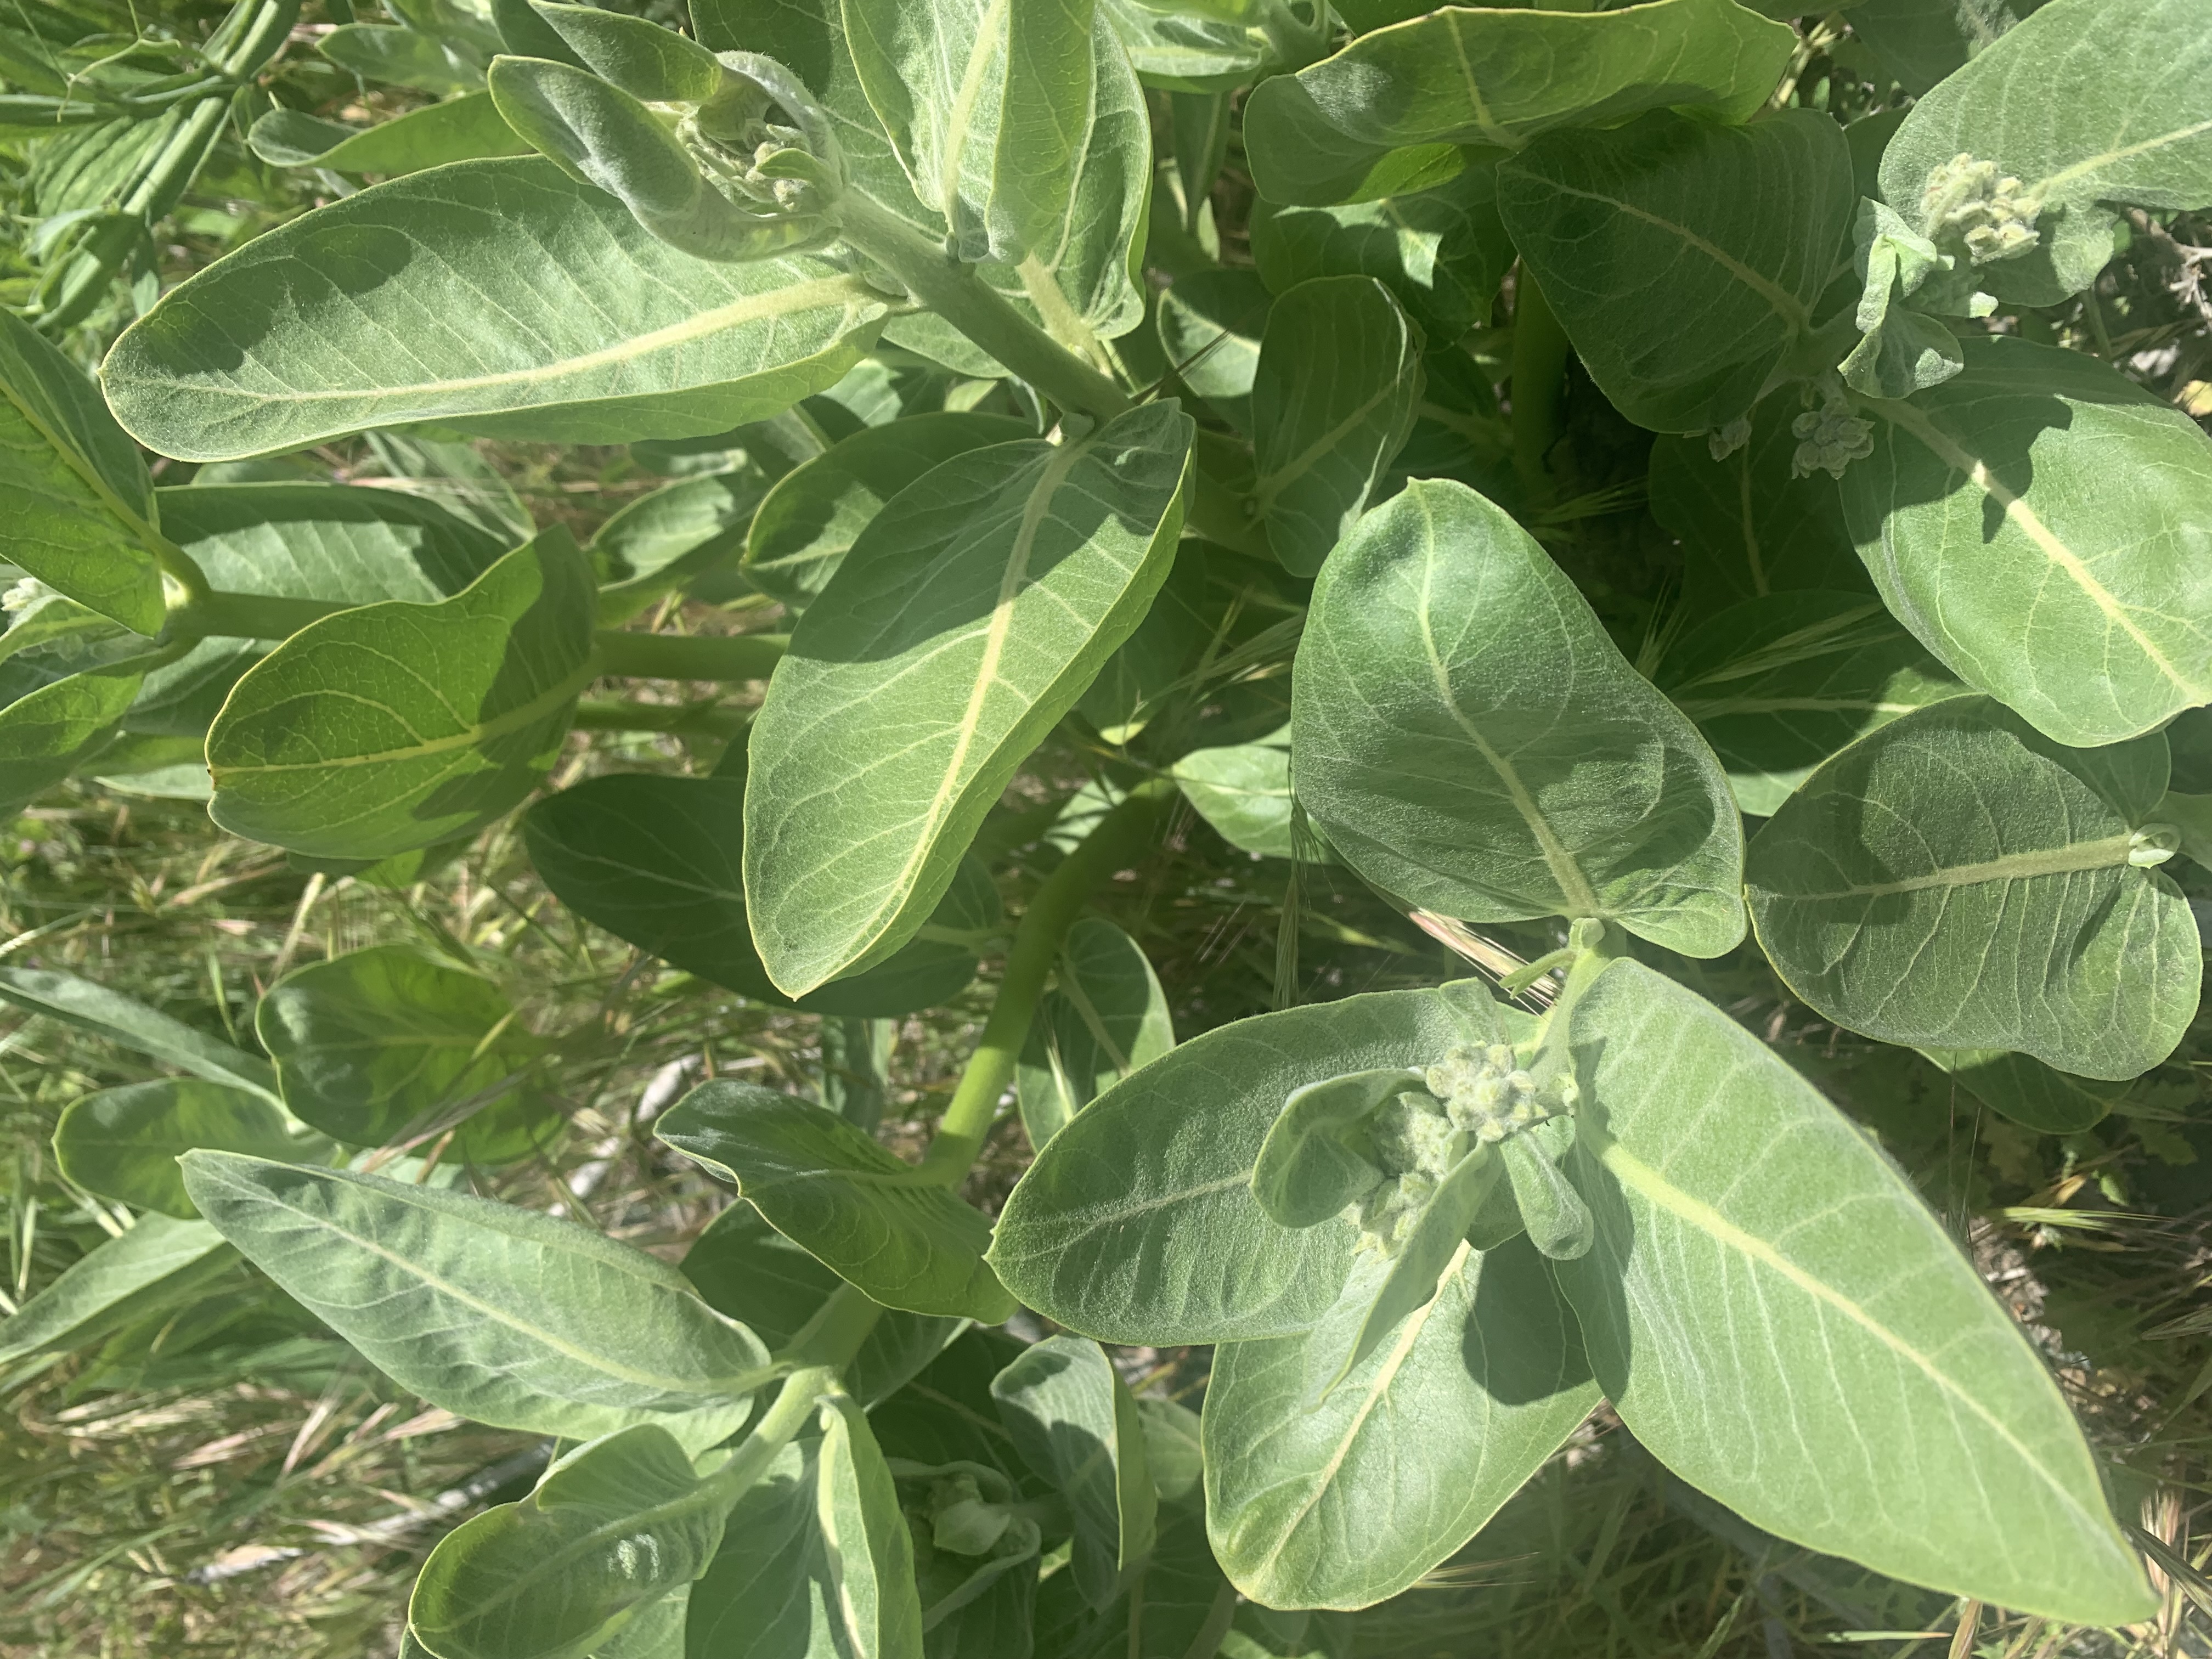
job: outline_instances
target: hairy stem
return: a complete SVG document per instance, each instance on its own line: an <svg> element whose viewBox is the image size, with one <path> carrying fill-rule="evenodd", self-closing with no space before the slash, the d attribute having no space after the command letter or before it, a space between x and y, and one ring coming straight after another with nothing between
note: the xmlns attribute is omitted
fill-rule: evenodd
<svg viewBox="0 0 2212 1659"><path fill-rule="evenodd" d="M1016 375L1060 407L1104 421L1127 410L1131 401L1110 379L1030 321L981 280L975 267L948 257L943 246L854 190L842 197L838 209L842 233L850 245L897 279L917 301L935 312Z"/></svg>
<svg viewBox="0 0 2212 1659"><path fill-rule="evenodd" d="M1013 1073L1044 986L1066 933L1095 890L1148 846L1174 793L1171 780L1155 778L1139 785L1101 821L1040 886L1018 925L999 992L983 1032L921 1167L948 1186L959 1181L970 1167L994 1119L998 1104Z"/></svg>
<svg viewBox="0 0 2212 1659"><path fill-rule="evenodd" d="M1569 341L1525 261L1517 273L1511 372L1511 423L1515 469L1527 501L1532 505L1549 501L1554 489L1545 459L1560 435L1565 371L1570 351Z"/></svg>

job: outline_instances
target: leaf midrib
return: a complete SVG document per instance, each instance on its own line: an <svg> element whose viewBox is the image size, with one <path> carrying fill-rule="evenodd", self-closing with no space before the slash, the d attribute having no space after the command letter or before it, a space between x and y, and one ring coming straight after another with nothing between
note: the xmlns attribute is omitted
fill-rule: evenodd
<svg viewBox="0 0 2212 1659"><path fill-rule="evenodd" d="M1542 179L1547 187L1559 193L1595 202L1648 223L1674 236L1720 266L1734 278L1759 295L1797 335L1809 331L1810 319L1803 302L1771 279L1690 228L1623 200L1547 177Z"/></svg>
<svg viewBox="0 0 2212 1659"><path fill-rule="evenodd" d="M1993 881L2026 879L2128 866L2132 834L2124 832L2093 842L2070 843L2064 847L2014 854L1977 864L1949 866L1922 875L1882 883L1854 885L1829 891L1789 893L1791 902L1810 902L1861 896L1883 896L1933 889L1973 885Z"/></svg>

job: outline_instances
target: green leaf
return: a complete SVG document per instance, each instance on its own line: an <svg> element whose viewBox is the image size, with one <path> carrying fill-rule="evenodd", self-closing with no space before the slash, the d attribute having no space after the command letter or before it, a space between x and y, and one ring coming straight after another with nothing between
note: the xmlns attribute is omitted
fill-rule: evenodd
<svg viewBox="0 0 2212 1659"><path fill-rule="evenodd" d="M1846 143L1832 118L1810 109L1790 111L1740 130L1676 116L1653 115L1619 132L1565 132L1545 138L1498 168L1498 205L1516 244L1597 385L1627 418L1658 432L1692 433L1720 427L1747 412L1791 346L1810 332L1814 307L1836 273L1857 202Z"/></svg>
<svg viewBox="0 0 2212 1659"><path fill-rule="evenodd" d="M730 78L712 52L658 21L589 6L533 0L532 9L538 17L554 30L586 70L633 97L650 102L703 104L726 88Z"/></svg>
<svg viewBox="0 0 2212 1659"><path fill-rule="evenodd" d="M589 569L564 529L556 529L502 558L463 592L434 605L383 603L331 616L295 635L240 680L208 738L208 760L216 787L210 814L230 831L318 857L379 858L457 838L507 813L536 787L555 757L577 696L592 676L593 591Z"/></svg>
<svg viewBox="0 0 2212 1659"><path fill-rule="evenodd" d="M1458 1549L1553 1454L1598 1399L1577 1328L1535 1250L1519 1242L1488 1253L1462 1249L1434 1298L1351 1372L1320 1408L1308 1409L1309 1337L1230 1343L1218 1349L1203 1414L1209 1536L1215 1557L1243 1594L1271 1607L1362 1608L1400 1592Z"/></svg>
<svg viewBox="0 0 2212 1659"><path fill-rule="evenodd" d="M2096 1464L2043 1361L1899 1171L1847 1120L1753 1036L1697 995L1632 961L1609 966L1574 1009L1570 1035L1583 1091L1573 1168L1598 1217L1596 1249L1557 1269L1605 1393L1632 1433L1676 1474L1770 1533L1906 1580L2057 1619L2107 1626L2147 1618L2157 1603L2106 1506Z"/></svg>
<svg viewBox="0 0 2212 1659"><path fill-rule="evenodd" d="M704 1573L721 1543L731 1495L724 1485L696 1477L687 1449L661 1427L644 1423L591 1442L553 1463L528 1498L477 1515L442 1539L426 1561L410 1598L409 1619L416 1639L440 1659L578 1659L599 1653L643 1610Z"/></svg>
<svg viewBox="0 0 2212 1659"><path fill-rule="evenodd" d="M1371 199L1411 187L1403 181L1427 172L1431 185L1461 170L1462 161L1447 147L1468 145L1516 150L1544 131L1567 125L1613 125L1642 111L1672 106L1727 123L1745 121L1765 104L1796 46L1795 33L1725 0L1650 0L1650 3L1599 13L1450 7L1360 36L1333 57L1293 75L1267 80L1247 100L1244 137L1260 195L1272 202L1321 204Z"/></svg>
<svg viewBox="0 0 2212 1659"><path fill-rule="evenodd" d="M856 539L836 577L804 615L774 676L750 740L744 869L753 933L772 981L793 996L884 959L911 937L951 882L961 854L1021 762L1076 701L1103 661L1134 629L1167 573L1182 521L1193 426L1170 401L1143 406L1082 437L999 445L946 462L913 484Z"/></svg>
<svg viewBox="0 0 2212 1659"><path fill-rule="evenodd" d="M1078 702L1078 711L1110 745L1128 746L1162 714L1180 713L1179 694L1191 688L1200 670L1235 648L1237 624L1245 617L1245 600L1257 597L1254 568L1237 556L1192 536L1179 543L1170 574L1138 628L1108 660Z"/></svg>
<svg viewBox="0 0 2212 1659"><path fill-rule="evenodd" d="M348 22L332 29L317 44L325 58L364 80L439 94L480 90L484 78L480 69L429 35L403 27Z"/></svg>
<svg viewBox="0 0 2212 1659"><path fill-rule="evenodd" d="M2054 305L2090 285L2113 253L2124 203L2153 210L2194 209L2212 202L2212 36L2197 0L2054 0L2006 33L1919 100L1886 149L1881 172L1882 192L1891 206L1940 246L1974 254L1976 283L2002 299L2033 306ZM1991 164L1989 174L1965 190L1949 191L1961 156ZM1992 243L1983 238L2009 225L2038 238L2016 248L2014 236Z"/></svg>
<svg viewBox="0 0 2212 1659"><path fill-rule="evenodd" d="M1706 617L1733 602L1790 590L1870 591L1871 586L1844 523L1836 477L1820 469L1798 477L1791 465L1800 441L1790 428L1800 412L1796 399L1778 395L1763 400L1751 413L1748 436L1717 459L1710 437L1661 435L1652 445L1649 494L1652 515L1685 544L1684 604L1694 615Z"/></svg>
<svg viewBox="0 0 2212 1659"><path fill-rule="evenodd" d="M1407 902L1471 921L1602 915L1655 942L1695 957L1721 954L1741 939L1740 821L1718 763L1687 721L1623 660L1580 592L1504 510L1456 483L1418 480L1364 520L1324 568L1301 641L1294 679L1293 746L1299 798L1346 862Z"/></svg>
<svg viewBox="0 0 2212 1659"><path fill-rule="evenodd" d="M2185 414L2145 392L2096 358L2013 338L1966 339L1962 374L1907 402L1869 401L1860 407L1875 426L1873 454L1849 467L1841 486L1850 532L1890 610L1962 680L2004 701L2058 742L2087 747L2112 743L2155 728L2184 708L2212 701L2212 522L2203 506L2212 488L2212 443ZM2128 487L2110 488L2119 467Z"/></svg>
<svg viewBox="0 0 2212 1659"><path fill-rule="evenodd" d="M944 1186L929 1181L868 1135L823 1107L754 1085L721 1079L697 1087L658 1122L657 1137L732 1184L775 1229L884 1306L998 1324L1012 1313L1013 1305L981 1257L991 1234L988 1222Z"/></svg>
<svg viewBox="0 0 2212 1659"><path fill-rule="evenodd" d="M764 479L749 469L680 479L627 504L600 526L586 550L601 584L596 614L601 625L612 625L638 614L662 595L738 562L750 522L764 493Z"/></svg>
<svg viewBox="0 0 2212 1659"><path fill-rule="evenodd" d="M157 1212L141 1215L129 1230L91 1249L0 1324L0 1365L47 1352L81 1348L138 1319L173 1307L235 1262L236 1255L216 1230L204 1222L176 1220Z"/></svg>
<svg viewBox="0 0 2212 1659"><path fill-rule="evenodd" d="M348 1146L383 1146L437 1132L465 1111L452 1154L471 1164L495 1164L529 1156L558 1135L559 1120L529 1077L546 1045L518 1022L508 999L485 978L428 958L408 945L388 945L355 951L293 971L263 996L256 1012L256 1034L274 1060L287 1106L301 1119Z"/></svg>
<svg viewBox="0 0 2212 1659"><path fill-rule="evenodd" d="M1382 283L1367 276L1313 278L1279 297L1270 313L1252 387L1255 479L1250 499L1278 558L1294 574L1312 575L1377 493L1387 468L1410 432L1422 392L1421 337Z"/></svg>
<svg viewBox="0 0 2212 1659"><path fill-rule="evenodd" d="M1523 1133L1508 1136L1498 1147L1510 1182L1510 1190L1529 1239L1547 1258L1571 1261L1586 1254L1592 1245L1594 1224L1589 1209L1559 1164L1572 1143L1573 1119L1563 1116L1548 1120Z"/></svg>
<svg viewBox="0 0 2212 1659"><path fill-rule="evenodd" d="M92 668L52 683L0 708L0 817L10 817L91 761L114 734L142 689L146 658L138 657Z"/></svg>
<svg viewBox="0 0 2212 1659"><path fill-rule="evenodd" d="M2044 0L1861 0L1851 8L1851 34L1864 44L1880 66L1917 97L1924 94L2041 4Z"/></svg>
<svg viewBox="0 0 2212 1659"><path fill-rule="evenodd" d="M1863 337L1838 366L1844 384L1871 397L1902 398L1955 376L1964 364L1959 339L1947 325L1903 302L1917 289L1927 289L1923 299L1934 301L1939 286L1946 301L1932 308L1951 313L1950 293L1959 285L1950 279L1947 258L1883 204L1862 199L1854 229L1855 266L1863 288L1854 320ZM1987 296L1969 295L1963 303L1967 313L1987 309Z"/></svg>
<svg viewBox="0 0 2212 1659"><path fill-rule="evenodd" d="M823 1435L817 1456L818 1480L815 1513L823 1554L833 1574L836 1652L850 1659L921 1659L921 1611L915 1586L912 1542L890 1472L860 1407L841 1394L826 1399L822 1408Z"/></svg>
<svg viewBox="0 0 2212 1659"><path fill-rule="evenodd" d="M1071 1569L1085 1599L1097 1607L1107 1607L1153 1547L1158 1500L1149 1468L1146 1438L1134 1401L1097 1343L1062 1334L1030 1346L993 1381L990 1392L1024 1461L1066 1501L1073 1517L1074 1534Z"/></svg>
<svg viewBox="0 0 2212 1659"><path fill-rule="evenodd" d="M66 971L0 966L0 1000L89 1032L216 1083L244 1090L281 1105L275 1072L265 1059L245 1052L132 998Z"/></svg>
<svg viewBox="0 0 2212 1659"><path fill-rule="evenodd" d="M150 479L133 446L78 368L11 311L0 317L0 509L9 527L0 546L5 559L91 609L143 635L158 634L167 615L156 552L162 546Z"/></svg>
<svg viewBox="0 0 2212 1659"><path fill-rule="evenodd" d="M1269 1130L1255 1162L1251 1186L1261 1209L1285 1227L1307 1228L1328 1221L1381 1182L1384 1174L1371 1155L1365 1127L1376 1113L1401 1093L1425 1089L1425 1073L1400 1066L1352 1073L1309 1084L1291 1092Z"/></svg>
<svg viewBox="0 0 2212 1659"><path fill-rule="evenodd" d="M1098 11L1111 21L1142 83L1176 92L1230 91L1252 80L1274 55L1265 29L1243 18L1210 15L1199 9L1169 9L1144 0L1099 0Z"/></svg>
<svg viewBox="0 0 2212 1659"><path fill-rule="evenodd" d="M1792 990L1826 1017L1885 1042L1931 1048L1998 1048L2030 1054L2062 1070L2108 1080L2130 1079L2163 1060L2180 1040L2197 1006L2202 963L2197 929L2186 899L2156 864L2171 848L2148 823L2164 795L2169 766L2164 738L2154 735L2095 751L2063 748L1988 697L1957 697L1900 718L1846 750L1816 772L1754 838L1745 877L1760 942Z"/></svg>
<svg viewBox="0 0 2212 1659"><path fill-rule="evenodd" d="M1101 917L1079 919L1062 945L1055 987L1045 993L1033 1020L1017 1072L1017 1095L1022 1118L1033 1148L1040 1148L1079 1111L1132 1072L1170 1050L1175 1042L1171 1015L1163 990L1141 947L1127 933Z"/></svg>
<svg viewBox="0 0 2212 1659"><path fill-rule="evenodd" d="M1805 591L1773 593L1723 609L1683 635L1659 665L1655 682L1698 727L1723 763L1737 805L1750 816L1771 817L1819 764L1856 738L1905 713L1965 691L1875 601L1861 594Z"/></svg>
<svg viewBox="0 0 2212 1659"><path fill-rule="evenodd" d="M2010 1121L2041 1134L2081 1133L2104 1119L2127 1091L2111 1084L2069 1075L2023 1054L1998 1050L1922 1049L1923 1055L1974 1098Z"/></svg>
<svg viewBox="0 0 2212 1659"><path fill-rule="evenodd" d="M835 383L869 344L888 302L859 277L805 256L726 265L693 258L653 236L619 204L539 158L464 162L372 187L269 232L171 290L116 343L102 374L117 418L149 447L194 459L224 459L304 446L366 427L426 421L483 435L598 443L703 435L770 416Z"/></svg>
<svg viewBox="0 0 2212 1659"><path fill-rule="evenodd" d="M783 476L763 500L746 538L743 569L754 587L797 609L820 595L859 536L890 500L939 464L989 445L1018 441L1033 435L1030 424L1006 416L942 411L908 417L884 426L866 428Z"/></svg>
<svg viewBox="0 0 2212 1659"><path fill-rule="evenodd" d="M1271 1219L1252 1193L1252 1171L1270 1127L1296 1089L1349 1071L1427 1066L1459 1042L1509 1041L1526 1031L1528 1017L1497 1007L1480 984L1466 981L1452 988L1369 994L1241 1020L1182 1043L1095 1101L1054 1136L1006 1200L989 1257L1012 1294L1059 1323L1104 1341L1163 1346L1287 1335L1310 1328L1335 1300L1352 1263L1357 1228L1345 1220L1293 1231Z"/></svg>
<svg viewBox="0 0 2212 1659"><path fill-rule="evenodd" d="M207 1219L279 1285L401 1386L463 1417L529 1432L588 1439L641 1424L659 1424L695 1454L724 1438L748 1419L751 1395L769 1378L766 1352L745 1328L709 1310L674 1267L572 1223L479 1198L353 1172L292 1166L219 1152L193 1151L182 1159L187 1191Z"/></svg>
<svg viewBox="0 0 2212 1659"><path fill-rule="evenodd" d="M282 1161L313 1160L330 1146L317 1137L295 1133L296 1121L264 1097L222 1085L192 1079L167 1079L100 1091L73 1101L58 1119L52 1142L57 1164L69 1181L102 1197L181 1219L197 1219L198 1212L185 1189L175 1158L185 1151L204 1146Z"/></svg>
<svg viewBox="0 0 2212 1659"><path fill-rule="evenodd" d="M740 1200L721 1212L685 1252L680 1268L710 1306L747 1326L773 1351L787 1348L842 1284L836 1273L773 1229L750 1203ZM855 1356L843 1369L843 1384L864 1407L872 1407L891 1395L933 1360L964 1328L962 1320L889 1310L880 1313Z"/></svg>
<svg viewBox="0 0 2212 1659"><path fill-rule="evenodd" d="M1196 271L1179 277L1161 298L1157 323L1163 349L1176 377L1212 410L1240 430L1250 432L1255 423L1251 401L1262 337L1273 301L1267 284L1252 270L1225 268Z"/></svg>
<svg viewBox="0 0 2212 1659"><path fill-rule="evenodd" d="M821 1437L805 1433L783 1449L760 1480L746 1489L726 1517L720 1551L692 1589L686 1623L686 1651L699 1656L728 1654L749 1659L844 1659L832 1631L840 1609L837 1557L828 1552L817 1517L821 1480Z"/></svg>
<svg viewBox="0 0 2212 1659"><path fill-rule="evenodd" d="M248 146L259 159L283 167L313 167L337 172L397 176L465 160L524 155L531 150L501 116L488 93L477 92L416 109L366 129L350 127L291 109L277 108L258 118L248 134Z"/></svg>
<svg viewBox="0 0 2212 1659"><path fill-rule="evenodd" d="M988 871L976 860L965 859L927 924L892 957L860 974L829 982L794 1002L773 986L752 945L743 892L741 821L746 787L744 778L684 778L624 774L594 778L541 800L522 825L532 863L557 898L586 919L679 968L756 1000L828 1014L866 1017L895 1016L952 1001L974 977L979 951L1001 924L1000 900Z"/></svg>
<svg viewBox="0 0 2212 1659"><path fill-rule="evenodd" d="M1291 754L1288 741L1257 743L1191 750L1176 760L1170 769L1184 795L1204 819L1235 848L1262 856L1315 860L1326 857L1315 847L1300 848L1293 828L1295 802L1291 781Z"/></svg>
<svg viewBox="0 0 2212 1659"><path fill-rule="evenodd" d="M1268 287L1279 295L1312 277L1364 275L1380 280L1417 324L1440 343L1452 341L1488 318L1489 308L1515 252L1498 210L1495 168L1478 167L1431 191L1340 206L1280 206L1257 202L1249 227L1254 258Z"/></svg>

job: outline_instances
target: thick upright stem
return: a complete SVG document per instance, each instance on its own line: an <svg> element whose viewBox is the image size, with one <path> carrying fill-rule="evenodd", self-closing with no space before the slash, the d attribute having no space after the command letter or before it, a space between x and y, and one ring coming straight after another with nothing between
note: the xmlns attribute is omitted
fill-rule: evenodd
<svg viewBox="0 0 2212 1659"><path fill-rule="evenodd" d="M1532 505L1549 501L1554 489L1545 459L1560 434L1565 371L1570 350L1568 339L1524 261L1516 277L1511 380L1511 425L1516 471L1526 498Z"/></svg>
<svg viewBox="0 0 2212 1659"><path fill-rule="evenodd" d="M1066 933L1097 888L1141 852L1152 837L1174 793L1171 781L1154 778L1139 785L1102 820L1041 885L1018 926L998 994L977 1048L971 1056L921 1168L948 1186L962 1179L982 1146L1024 1045L1045 983Z"/></svg>
<svg viewBox="0 0 2212 1659"><path fill-rule="evenodd" d="M1060 407L1104 421L1127 410L1131 401L1112 380L1023 316L981 280L975 267L948 257L943 246L854 190L840 198L838 211L845 240L900 282L916 301L936 313L1015 374Z"/></svg>

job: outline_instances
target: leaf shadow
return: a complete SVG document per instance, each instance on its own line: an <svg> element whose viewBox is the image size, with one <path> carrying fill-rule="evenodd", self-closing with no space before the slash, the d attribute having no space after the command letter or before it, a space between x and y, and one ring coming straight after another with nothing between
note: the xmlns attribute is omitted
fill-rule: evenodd
<svg viewBox="0 0 2212 1659"><path fill-rule="evenodd" d="M1590 1380L1592 1372L1577 1320L1563 1297L1545 1261L1525 1233L1483 1255L1471 1316L1463 1328L1461 1356L1469 1375L1490 1397L1504 1405L1529 1405L1569 1391Z"/></svg>

